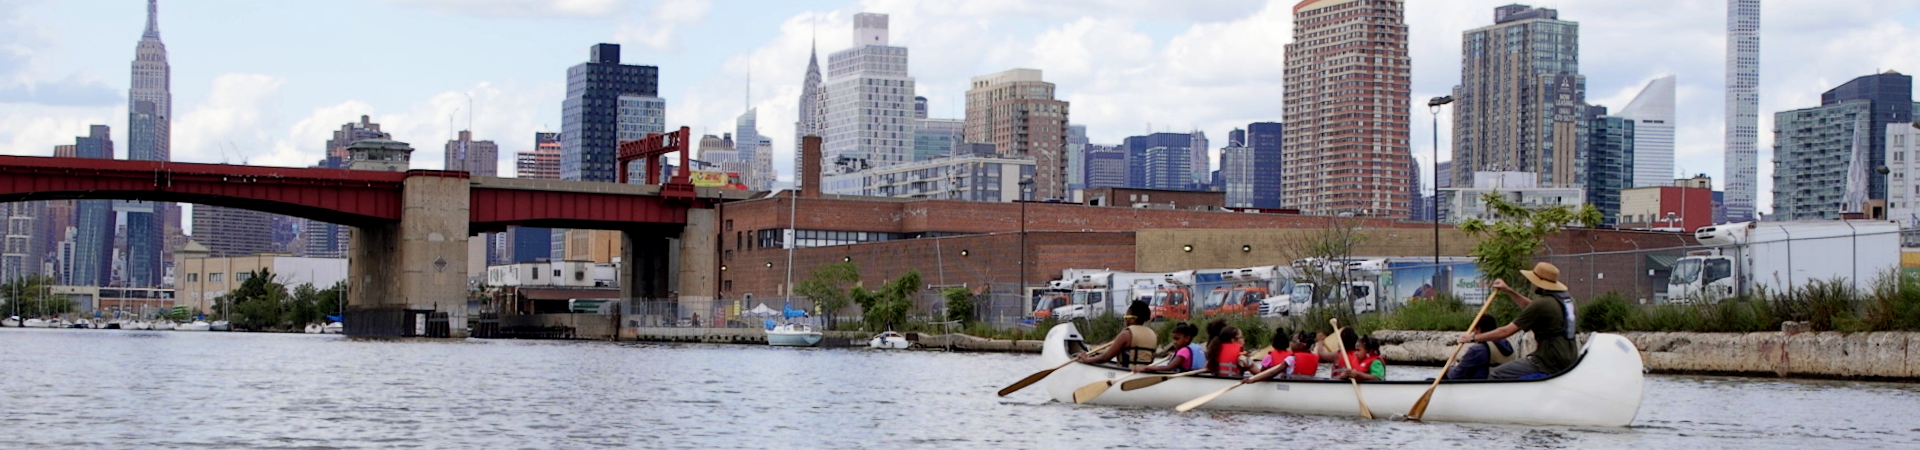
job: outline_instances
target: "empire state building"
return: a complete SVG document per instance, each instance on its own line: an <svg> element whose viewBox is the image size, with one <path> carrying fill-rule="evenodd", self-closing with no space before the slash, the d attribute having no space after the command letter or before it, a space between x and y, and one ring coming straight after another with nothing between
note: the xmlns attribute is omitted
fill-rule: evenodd
<svg viewBox="0 0 1920 450"><path fill-rule="evenodd" d="M146 28L136 48L135 58L131 65L131 86L129 95L128 160L170 160L170 128L171 116L170 69L165 46L161 41L157 21L157 0L149 0ZM126 281L130 287L161 286L164 273L162 253L169 226L178 230L178 214L171 203L127 202L118 205L127 215L127 250Z"/></svg>

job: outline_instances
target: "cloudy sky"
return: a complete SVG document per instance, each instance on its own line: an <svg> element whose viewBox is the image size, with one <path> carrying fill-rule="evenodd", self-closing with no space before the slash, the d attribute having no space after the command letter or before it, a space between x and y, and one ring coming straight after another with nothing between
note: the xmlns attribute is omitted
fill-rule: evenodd
<svg viewBox="0 0 1920 450"><path fill-rule="evenodd" d="M1282 120L1282 46L1291 40L1290 0L972 0L966 1L510 0L345 0L322 2L262 2L250 0L164 0L160 6L161 31L171 56L174 95L173 156L178 161L303 166L318 160L330 131L365 114L417 148L415 168L439 168L450 128L469 128L502 146L502 172L511 172L512 153L532 147L532 132L559 129L566 68L585 60L591 43L623 43L625 63L659 66L670 126L688 125L697 133L732 131L733 119L750 104L759 109L761 133L774 137L776 167L787 180L795 109L810 44L816 40L822 56L848 47L854 12L890 13L893 43L911 49L911 72L936 117L959 118L967 78L1013 68L1039 68L1073 106L1072 123L1087 125L1095 143L1113 143L1143 132L1203 130L1221 144L1227 131L1251 122ZM46 155L93 124L110 124L123 156L130 63L145 20L144 0L0 0L0 154ZM1721 178L1725 0L1542 0L1581 26L1581 70L1588 78L1588 102L1622 108L1651 78L1678 74L1678 169ZM1762 18L1762 210L1769 202L1771 112L1817 105L1819 93L1853 77L1888 70L1920 73L1920 1L1866 1L1835 8L1830 0L1768 0ZM1461 31L1492 24L1492 8L1514 0L1408 1L1414 68L1414 105L1458 83ZM1414 153L1426 164L1433 132L1426 109L1414 109Z"/></svg>

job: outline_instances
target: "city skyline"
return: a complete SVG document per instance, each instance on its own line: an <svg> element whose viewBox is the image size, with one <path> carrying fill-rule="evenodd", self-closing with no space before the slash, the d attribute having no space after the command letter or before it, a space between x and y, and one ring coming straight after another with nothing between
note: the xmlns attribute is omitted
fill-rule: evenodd
<svg viewBox="0 0 1920 450"><path fill-rule="evenodd" d="M400 139L422 147L419 168L435 168L442 155L428 143L447 140L447 115L465 114L470 92L478 109L474 138L501 142L501 157L531 149L530 131L558 131L563 68L585 59L587 46L601 41L628 45L627 63L661 67L661 96L672 105L666 122L709 134L728 129L743 111L739 91L748 71L763 73L752 86L762 136L775 136L773 160L783 179L790 179L792 123L809 44L817 31L821 54L844 50L854 12L890 14L894 44L916 49L912 72L934 118L959 118L967 78L1017 68L1043 69L1075 109L1073 124L1087 125L1091 143L1109 145L1145 132L1202 130L1218 136L1249 122L1281 120L1278 45L1289 41L1292 2L1230 1L1186 6L1120 2L1105 8L1081 8L1069 3L979 6L963 9L931 4L879 2L809 2L750 8L727 2L501 2L457 10L442 2L363 3L369 15L355 27L429 18L418 32L492 24L527 30L496 37L455 34L415 37L444 55L360 45L406 76L301 63L297 50L254 58L227 57L289 47L300 29L243 40L230 39L262 25L214 26L212 20L240 16L262 20L306 14L328 17L356 8L266 7L221 2L164 4L175 82L175 160L303 166L318 158L325 134L362 114L372 114ZM1620 107L1651 79L1670 73L1679 75L1675 172L1720 174L1725 1L1661 2L1545 2L1582 23L1582 73L1589 77L1589 103ZM110 75L132 58L125 42L136 39L145 21L145 2L128 2L121 8L82 8L56 3L0 6L21 28L8 33L29 50L1 68L0 99L10 106L0 125L0 154L46 154L93 124L122 124L127 80ZM1842 12L1814 2L1767 2L1763 21L1761 129L1770 127L1770 113L1816 103L1818 93L1859 75L1892 69L1914 72L1920 52L1909 51L1920 7L1869 3ZM1439 95L1458 81L1459 32L1485 23L1487 12L1509 1L1407 5L1414 75L1413 100ZM1415 107L1411 148L1425 172L1432 130ZM1761 133L1761 206L1769 205L1771 137ZM668 26L636 32L639 17L661 18ZM344 45L381 43L347 33L338 36ZM1007 37L988 40L964 38L983 28ZM767 23L758 33L737 33L737 23ZM464 61L450 72L442 57ZM123 126L115 126L115 140L125 142ZM1851 52L1819 51L1844 44ZM1646 34L1668 37L1654 46ZM1244 58L1264 50L1273 58ZM527 56L501 59L502 50ZM976 54L993 57L928 57Z"/></svg>

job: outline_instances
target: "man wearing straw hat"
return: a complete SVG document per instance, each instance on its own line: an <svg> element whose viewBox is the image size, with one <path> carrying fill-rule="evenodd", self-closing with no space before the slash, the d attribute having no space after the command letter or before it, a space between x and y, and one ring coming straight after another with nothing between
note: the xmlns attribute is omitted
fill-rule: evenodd
<svg viewBox="0 0 1920 450"><path fill-rule="evenodd" d="M1519 271L1534 285L1534 294L1554 301L1533 301L1501 280L1495 280L1492 287L1498 291L1505 292L1522 310L1517 318L1511 323L1492 330L1465 334L1460 339L1461 343L1479 343L1505 339L1522 330L1532 332L1538 348L1530 357L1511 361L1492 369L1488 376L1493 379L1533 378L1552 375L1570 368L1578 356L1575 335L1573 298L1567 294L1568 287L1559 281L1560 272L1554 265L1541 261L1531 270Z"/></svg>

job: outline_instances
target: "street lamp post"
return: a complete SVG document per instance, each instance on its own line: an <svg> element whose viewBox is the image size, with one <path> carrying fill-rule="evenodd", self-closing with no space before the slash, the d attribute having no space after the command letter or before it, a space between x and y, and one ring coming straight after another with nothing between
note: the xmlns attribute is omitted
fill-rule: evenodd
<svg viewBox="0 0 1920 450"><path fill-rule="evenodd" d="M1430 201L1431 220L1433 221L1434 253L1435 270L1438 274L1440 263L1440 220L1438 214L1438 157L1439 151L1438 128L1438 114L1442 106L1454 102L1454 98L1450 96L1441 96L1430 99L1429 104L1433 127L1432 131L1433 137L1433 156L1431 162L1431 172L1430 181L1434 186L1434 191Z"/></svg>
<svg viewBox="0 0 1920 450"><path fill-rule="evenodd" d="M1018 183L1019 189L1017 200L1020 204L1021 215L1019 233L1019 262L1018 266L1019 274L1019 289L1024 301L1031 300L1027 293L1027 269L1025 264L1026 248L1027 214L1028 192L1035 182L1031 177L1021 179Z"/></svg>

